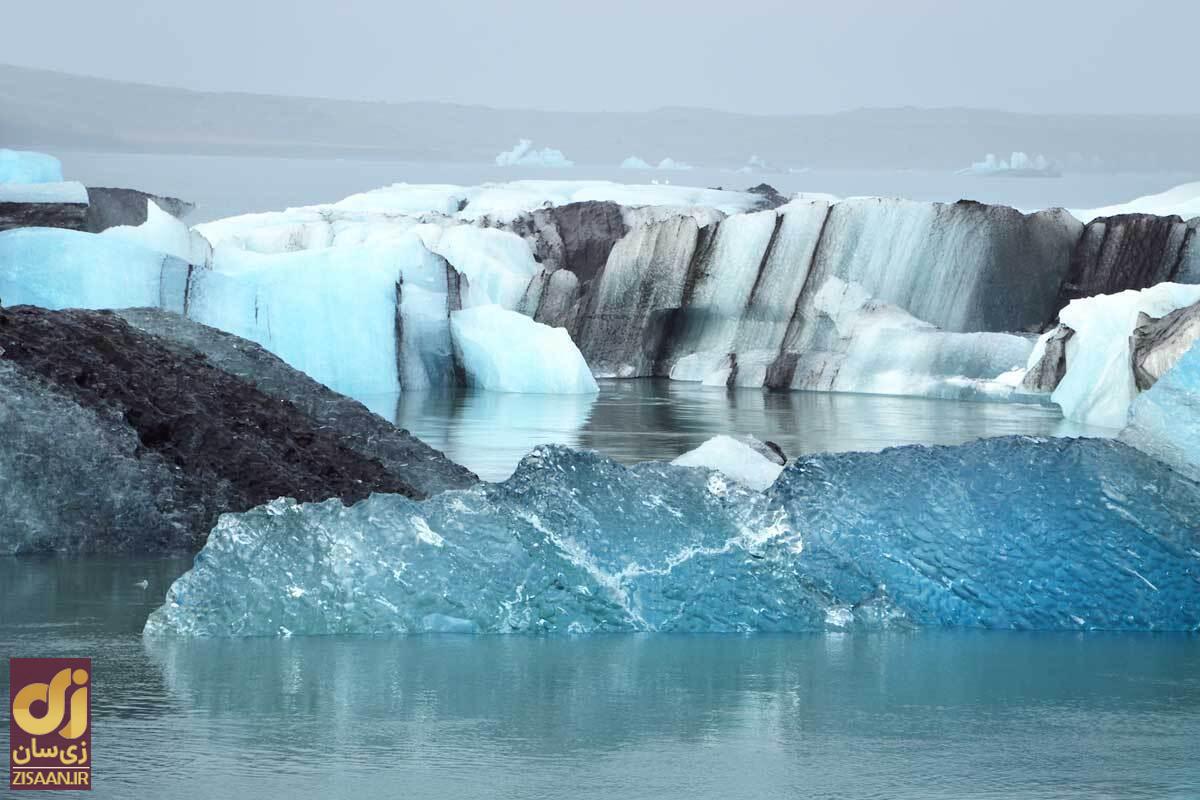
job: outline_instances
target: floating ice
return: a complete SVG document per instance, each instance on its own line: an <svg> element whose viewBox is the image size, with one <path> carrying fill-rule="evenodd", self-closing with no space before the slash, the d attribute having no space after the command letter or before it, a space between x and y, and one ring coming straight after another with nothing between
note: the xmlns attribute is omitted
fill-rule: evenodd
<svg viewBox="0 0 1200 800"><path fill-rule="evenodd" d="M630 169L647 170L652 169L652 165L636 155L631 155L622 161L620 165L621 169Z"/></svg>
<svg viewBox="0 0 1200 800"><path fill-rule="evenodd" d="M527 456L509 481L440 494L422 503L380 494L347 508L336 501L303 506L282 499L247 513L223 516L189 572L178 580L146 624L147 635L221 636L452 631L470 632L753 631L940 626L1027 629L1199 630L1200 486L1133 448L1112 441L1007 437L956 447L904 447L871 454L826 455L794 461L766 493L750 491L714 472L653 463L626 468L594 453L543 446Z"/></svg>
<svg viewBox="0 0 1200 800"><path fill-rule="evenodd" d="M760 451L766 446L759 442L760 448L756 449L751 443L724 435L719 435L708 440L696 448L674 459L671 463L678 466L699 467L715 470L753 489L762 490L770 486L784 469L782 465L770 459Z"/></svg>
<svg viewBox="0 0 1200 800"><path fill-rule="evenodd" d="M0 184L28 184L59 183L63 181L61 162L51 155L32 151L22 151L0 148Z"/></svg>
<svg viewBox="0 0 1200 800"><path fill-rule="evenodd" d="M676 160L670 157L664 157L657 165L657 170L682 171L689 171L693 169L693 166L684 162Z"/></svg>
<svg viewBox="0 0 1200 800"><path fill-rule="evenodd" d="M566 158L562 151L548 147L540 150L533 149L533 142L528 139L521 139L511 150L500 153L495 160L497 166L530 166L563 168L573 166L573 162Z"/></svg>
<svg viewBox="0 0 1200 800"><path fill-rule="evenodd" d="M1058 176L1058 167L1043 155L1039 154L1031 158L1024 152L1016 151L1011 154L1009 160L998 159L994 154L988 153L982 162L973 162L969 168L960 170L960 174L989 175L1010 175L1014 174Z"/></svg>
<svg viewBox="0 0 1200 800"><path fill-rule="evenodd" d="M1118 428L1125 426L1130 405L1138 394L1131 363L1129 337L1138 323L1139 312L1157 318L1200 300L1200 285L1161 283L1139 291L1132 290L1071 301L1059 314L1059 321L1076 332L1066 343L1066 371L1050 398L1062 408L1065 418L1096 425ZM1055 335L1050 330L1042 339ZM1031 356L1030 367L1036 361Z"/></svg>
<svg viewBox="0 0 1200 800"><path fill-rule="evenodd" d="M471 385L491 391L566 394L590 394L600 391L591 372L566 330L541 324L523 315L496 305L485 305L453 312L451 316L452 335L455 352Z"/></svg>
<svg viewBox="0 0 1200 800"><path fill-rule="evenodd" d="M1139 395L1131 407L1129 423L1119 437L1125 441L1180 470L1184 474L1200 482L1200 342L1198 342L1148 390Z"/></svg>

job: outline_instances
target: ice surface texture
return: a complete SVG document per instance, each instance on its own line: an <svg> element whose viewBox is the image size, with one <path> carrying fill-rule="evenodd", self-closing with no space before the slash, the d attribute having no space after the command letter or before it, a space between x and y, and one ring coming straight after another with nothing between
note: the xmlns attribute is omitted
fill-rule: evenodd
<svg viewBox="0 0 1200 800"><path fill-rule="evenodd" d="M283 499L247 513L222 517L190 572L179 579L145 625L149 635L220 636L448 631L472 632L755 631L937 626L1050 629L1197 629L1200 623L1200 486L1128 446L1103 440L1045 440L1011 436L957 447L903 447L878 453L819 456L794 461L766 494L744 489L706 470L651 463L626 468L594 453L547 446L533 451L506 482L447 492L422 503L380 494L347 509L336 501L302 506Z"/></svg>

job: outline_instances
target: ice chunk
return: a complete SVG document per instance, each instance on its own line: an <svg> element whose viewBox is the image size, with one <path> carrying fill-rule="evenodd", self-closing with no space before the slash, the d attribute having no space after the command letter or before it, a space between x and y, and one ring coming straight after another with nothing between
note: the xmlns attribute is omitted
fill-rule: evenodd
<svg viewBox="0 0 1200 800"><path fill-rule="evenodd" d="M563 168L573 166L573 162L566 158L562 151L547 147L540 150L534 150L532 141L528 139L521 139L511 150L503 152L496 156L495 163L499 166L530 166Z"/></svg>
<svg viewBox="0 0 1200 800"><path fill-rule="evenodd" d="M182 313L191 267L182 260L122 239L58 228L19 228L0 233L0 297L6 305L30 304L52 309L69 308L104 309L151 306Z"/></svg>
<svg viewBox="0 0 1200 800"><path fill-rule="evenodd" d="M622 161L620 165L621 169L629 169L648 170L653 168L648 162L635 155L631 155Z"/></svg>
<svg viewBox="0 0 1200 800"><path fill-rule="evenodd" d="M1200 343L1196 343L1148 390L1139 395L1132 405L1128 425L1120 435L1121 439L1173 466L1193 479L1200 482Z"/></svg>
<svg viewBox="0 0 1200 800"><path fill-rule="evenodd" d="M0 203L54 203L87 205L89 201L86 188L79 182L48 182L44 183L0 183Z"/></svg>
<svg viewBox="0 0 1200 800"><path fill-rule="evenodd" d="M146 624L147 635L220 636L408 632L798 631L853 627L955 626L1018 629L1194 630L1200 623L1200 598L1194 578L1200 559L1195 521L1200 513L1200 486L1125 444L1103 440L1008 437L953 447L915 447L806 458L793 462L764 494L702 470L652 463L625 468L594 453L543 446L525 458L508 482L440 494L423 503L378 494L348 509L336 501L302 506L283 499L249 513L223 515L191 571L179 579Z"/></svg>
<svg viewBox="0 0 1200 800"><path fill-rule="evenodd" d="M522 238L510 232L467 225L422 225L414 229L429 250L445 258L453 268L468 280L462 298L463 308L475 305L496 304L509 309L515 309L531 279L539 270L529 246Z"/></svg>
<svg viewBox="0 0 1200 800"><path fill-rule="evenodd" d="M212 250L207 240L200 234L188 228L186 224L160 208L154 201L147 199L147 221L137 226L130 225L114 226L103 231L100 235L117 238L140 244L150 249L169 254L196 266L208 266L211 262Z"/></svg>
<svg viewBox="0 0 1200 800"><path fill-rule="evenodd" d="M719 435L708 440L698 447L674 459L671 463L678 466L701 467L716 470L728 477L756 490L763 490L772 484L783 470L783 466L767 458L761 451L745 441L724 435Z"/></svg>
<svg viewBox="0 0 1200 800"><path fill-rule="evenodd" d="M1067 419L1120 429L1125 425L1129 408L1137 393L1128 339L1137 325L1140 312L1156 318L1200 300L1200 286L1162 283L1139 291L1132 290L1071 301L1059 314L1060 322L1075 331L1066 344L1066 371L1051 397L1062 409ZM1052 330L1042 338L1055 335Z"/></svg>
<svg viewBox="0 0 1200 800"><path fill-rule="evenodd" d="M471 385L491 391L560 394L586 394L598 392L598 387L585 361L565 329L548 327L516 312L494 305L484 305L451 313L451 324L454 348Z"/></svg>
<svg viewBox="0 0 1200 800"><path fill-rule="evenodd" d="M51 155L32 151L22 151L0 148L0 184L26 184L59 183L63 181L61 162Z"/></svg>

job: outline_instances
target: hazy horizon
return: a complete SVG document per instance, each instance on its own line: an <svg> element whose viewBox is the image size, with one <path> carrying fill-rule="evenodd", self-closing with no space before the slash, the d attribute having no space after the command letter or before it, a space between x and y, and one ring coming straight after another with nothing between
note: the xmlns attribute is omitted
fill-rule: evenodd
<svg viewBox="0 0 1200 800"><path fill-rule="evenodd" d="M15 66L203 92L266 94L286 97L395 103L432 102L512 110L639 112L678 108L773 116L840 113L864 109L973 109L1035 114L1200 114L1200 98L1181 89L1176 76L1189 75L1192 31L1200 26L1200 4L1161 2L1147 10L1119 2L1011 2L1000 13L983 5L914 0L901 4L864 0L835 7L810 2L754 2L738 6L736 15L711 2L665 0L652 4L614 0L591 9L539 0L501 6L482 2L444 6L362 1L336 9L316 0L210 0L199 7L164 6L151 0L114 0L73 8L67 25L58 6L21 5L5 10L10 30L30 34L7 37L3 62Z"/></svg>

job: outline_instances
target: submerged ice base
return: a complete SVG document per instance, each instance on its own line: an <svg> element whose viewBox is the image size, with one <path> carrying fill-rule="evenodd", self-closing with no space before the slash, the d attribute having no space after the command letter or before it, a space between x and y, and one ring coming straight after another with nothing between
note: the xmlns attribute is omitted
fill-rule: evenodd
<svg viewBox="0 0 1200 800"><path fill-rule="evenodd" d="M1133 448L1112 441L1007 437L956 447L904 447L871 454L826 455L794 461L765 494L742 488L706 470L651 463L626 468L593 452L546 446L529 454L509 481L444 493L422 503L380 494L348 508L335 501L304 506L282 499L248 513L223 515L191 571L179 579L145 625L147 635L246 636L443 632L780 631L931 626L1031 629L1200 630L1200 486Z"/></svg>

